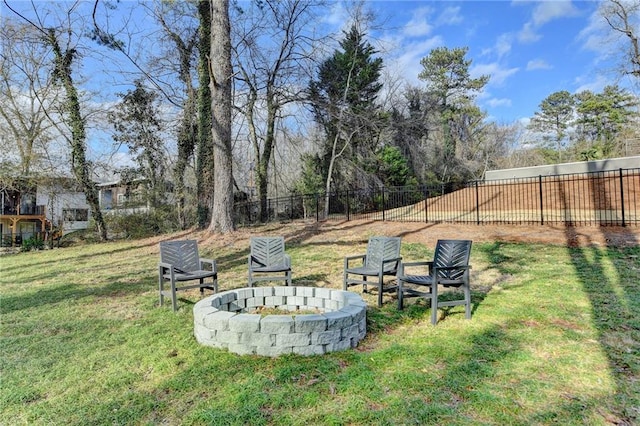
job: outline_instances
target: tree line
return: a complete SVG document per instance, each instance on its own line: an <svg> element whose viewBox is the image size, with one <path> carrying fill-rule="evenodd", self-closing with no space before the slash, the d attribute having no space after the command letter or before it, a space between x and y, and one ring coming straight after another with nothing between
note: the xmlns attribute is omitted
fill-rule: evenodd
<svg viewBox="0 0 640 426"><path fill-rule="evenodd" d="M364 2L352 4L350 24L336 37L323 33L316 23L328 7L323 0L258 0L247 3L219 0L145 2L130 10L129 19L115 20L126 14L122 4L99 0L89 3L51 4L51 10L23 10L4 0L12 14L2 17L2 38L0 112L2 150L6 153L0 164L0 177L20 176L38 178L43 175L70 173L85 192L101 239L108 236L92 176L100 167L113 168L112 162L91 157L87 130L108 135L113 156L125 150L132 164L117 170L124 181L142 177L147 183L145 198L154 209L169 211L180 228L198 226L218 233L234 230L233 203L240 200L258 200L260 218L267 219L269 196L316 193L324 194L326 211L330 193L340 190L457 182L481 178L487 169L605 158L636 153L624 141L638 139L638 98L617 85L607 86L601 93L560 91L545 97L529 124L492 122L476 102L491 77L471 77L467 47L438 47L420 61L419 86L408 85L387 73L382 56L369 39L375 23ZM601 12L611 31L629 39L622 71L636 78L640 75L634 13L640 3L611 0L602 4ZM109 101L100 101L104 88L90 90L80 67L90 59L104 66L121 62L123 71L103 75L102 86L111 79L126 88ZM135 26L141 14L150 21L146 29Z"/></svg>

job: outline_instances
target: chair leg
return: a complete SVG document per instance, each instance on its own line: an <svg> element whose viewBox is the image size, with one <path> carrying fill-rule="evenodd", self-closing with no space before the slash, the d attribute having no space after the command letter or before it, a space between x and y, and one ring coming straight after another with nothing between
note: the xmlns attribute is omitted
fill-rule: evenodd
<svg viewBox="0 0 640 426"><path fill-rule="evenodd" d="M292 275L291 271L287 271L286 274L286 284L287 286L291 286L292 284Z"/></svg>
<svg viewBox="0 0 640 426"><path fill-rule="evenodd" d="M204 288L203 286L205 285L204 280L202 277L200 280L199 278L199 288L201 296L201 298L204 297Z"/></svg>
<svg viewBox="0 0 640 426"><path fill-rule="evenodd" d="M164 301L164 297L163 293L164 289L164 279L162 275L162 271L159 271L159 305L162 306Z"/></svg>
<svg viewBox="0 0 640 426"><path fill-rule="evenodd" d="M466 319L471 319L471 307L470 298L471 300L470 288L469 283L465 283L464 287L465 307L465 315Z"/></svg>
<svg viewBox="0 0 640 426"><path fill-rule="evenodd" d="M177 306L176 287L175 282L171 282L171 295L173 310L174 312L177 311Z"/></svg>
<svg viewBox="0 0 640 426"><path fill-rule="evenodd" d="M377 296L378 301L378 305L379 309L382 305L383 299L383 288L384 280L383 276L381 276L379 277L378 286L378 298Z"/></svg>
<svg viewBox="0 0 640 426"><path fill-rule="evenodd" d="M403 310L403 284L402 280L398 279L397 281L398 289L397 287L398 297L398 308L399 310Z"/></svg>
<svg viewBox="0 0 640 426"><path fill-rule="evenodd" d="M437 282L434 282L431 286L431 321L432 325L436 325L437 324L438 316L438 294L437 290L438 286Z"/></svg>

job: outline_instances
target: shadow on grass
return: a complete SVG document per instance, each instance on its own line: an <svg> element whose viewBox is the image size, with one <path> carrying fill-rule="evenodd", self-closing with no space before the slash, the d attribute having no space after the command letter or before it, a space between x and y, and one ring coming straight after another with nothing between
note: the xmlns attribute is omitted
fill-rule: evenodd
<svg viewBox="0 0 640 426"><path fill-rule="evenodd" d="M598 331L600 345L607 355L611 373L617 386L614 407L603 407L604 415L609 422L623 425L640 424L640 343L640 286L637 273L629 272L640 270L638 242L632 237L633 248L621 249L611 245L612 238L606 237L610 230L607 226L599 228L608 243L606 247L600 247L587 236L587 245L578 247L572 247L578 239L576 230L568 225L565 229L567 245L570 249L571 261L590 301L594 325ZM601 206L608 193L606 187L601 187L596 183L592 189L592 200L595 206ZM560 196L566 210L568 205L564 187L560 185ZM614 265L615 277L607 273L607 265L609 261Z"/></svg>
<svg viewBox="0 0 640 426"><path fill-rule="evenodd" d="M82 284L77 284L71 283L43 289L39 289L33 292L21 292L21 296L2 296L2 313L7 314L12 312L55 304L70 300L77 300L89 297L122 297L122 295L131 293L140 294L147 291L151 288L155 288L155 280L147 279L134 281L122 280L115 280L106 285L96 286L89 286Z"/></svg>

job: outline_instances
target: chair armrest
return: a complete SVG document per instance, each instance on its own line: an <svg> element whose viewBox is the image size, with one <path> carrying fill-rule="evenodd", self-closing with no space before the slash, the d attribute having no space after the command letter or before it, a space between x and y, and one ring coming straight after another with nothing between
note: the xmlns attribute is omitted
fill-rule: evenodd
<svg viewBox="0 0 640 426"><path fill-rule="evenodd" d="M290 268L291 268L291 259L290 255L285 253L284 255L285 265Z"/></svg>
<svg viewBox="0 0 640 426"><path fill-rule="evenodd" d="M434 261L416 261L414 262L400 262L398 269L397 276L401 276L405 275L405 268L428 267L426 268L429 272L427 273L430 274L432 268L433 262Z"/></svg>
<svg viewBox="0 0 640 426"><path fill-rule="evenodd" d="M362 254L360 255L356 255L348 256L344 258L344 263L345 269L348 269L349 265L350 262L356 260L361 259L363 264L366 262L366 254Z"/></svg>
<svg viewBox="0 0 640 426"><path fill-rule="evenodd" d="M161 275L163 275L167 272L168 272L173 275L173 274L182 272L177 268L176 269L173 265L163 262L159 262L158 265L159 271Z"/></svg>
<svg viewBox="0 0 640 426"><path fill-rule="evenodd" d="M396 257L398 258L384 259L381 263L381 270L384 271L384 266L387 264L392 263L396 263L396 269L398 268L400 263L401 263L402 257Z"/></svg>
<svg viewBox="0 0 640 426"><path fill-rule="evenodd" d="M217 273L217 261L214 259L202 259L201 257L200 262L200 267L203 271L208 269L205 269L205 265L209 265L212 272Z"/></svg>
<svg viewBox="0 0 640 426"><path fill-rule="evenodd" d="M265 264L257 260L253 255L249 254L248 257L248 261L249 267L255 266L255 265L263 267L266 266Z"/></svg>

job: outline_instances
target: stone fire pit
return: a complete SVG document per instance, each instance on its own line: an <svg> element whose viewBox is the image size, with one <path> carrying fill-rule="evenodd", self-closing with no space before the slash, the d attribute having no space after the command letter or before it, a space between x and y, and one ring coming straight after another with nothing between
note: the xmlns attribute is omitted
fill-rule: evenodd
<svg viewBox="0 0 640 426"><path fill-rule="evenodd" d="M193 309L194 315L194 334L198 342L204 345L227 349L231 352L244 355L253 354L273 357L289 353L312 355L344 350L354 347L366 336L366 304L358 294L347 291L310 287L282 286L278 287L255 287L236 289L212 295L196 303ZM287 312L287 314L262 314L257 312L263 308L267 309L272 308ZM319 312L309 314L308 311Z"/></svg>

